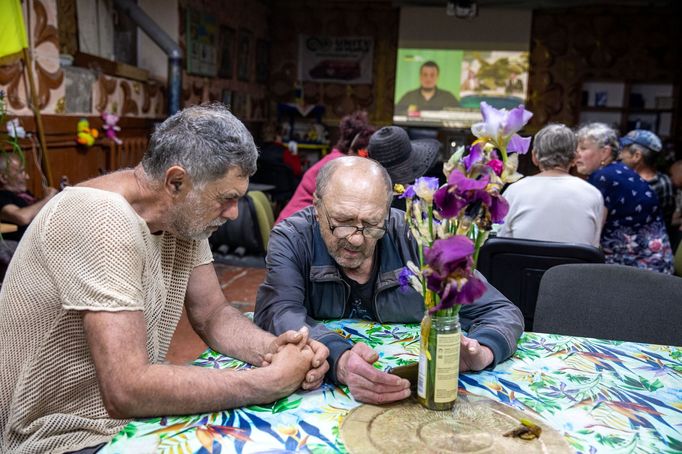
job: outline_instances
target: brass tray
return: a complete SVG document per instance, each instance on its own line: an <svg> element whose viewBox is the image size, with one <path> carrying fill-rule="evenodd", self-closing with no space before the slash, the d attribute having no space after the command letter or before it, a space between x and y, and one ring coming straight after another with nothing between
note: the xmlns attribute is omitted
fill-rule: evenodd
<svg viewBox="0 0 682 454"><path fill-rule="evenodd" d="M431 411L424 408L413 398L394 404L379 406L364 404L354 409L345 417L341 427L341 438L348 452L352 454L381 453L397 454L402 453L519 453L527 454L538 453L562 454L574 452L560 433L549 426L533 413L520 411L490 399L470 394L460 394L452 411ZM543 429L539 439L527 440L503 436L503 434L520 426L520 418L528 419Z"/></svg>

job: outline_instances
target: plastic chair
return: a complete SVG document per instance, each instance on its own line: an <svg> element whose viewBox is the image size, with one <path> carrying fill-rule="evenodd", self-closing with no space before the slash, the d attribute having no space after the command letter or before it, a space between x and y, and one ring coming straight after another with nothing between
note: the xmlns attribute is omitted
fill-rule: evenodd
<svg viewBox="0 0 682 454"><path fill-rule="evenodd" d="M488 239L481 248L478 259L477 268L495 288L503 294L523 312L526 330L531 331L533 327L533 320L540 281L545 271L558 265L572 263L604 263L604 256L600 250L590 245L532 240L513 238L502 238L494 237Z"/></svg>
<svg viewBox="0 0 682 454"><path fill-rule="evenodd" d="M535 315L535 330L539 332L606 339L682 346L682 331L680 327L682 316L682 278L633 267L607 264L570 264L555 267L547 271L541 280Z"/></svg>

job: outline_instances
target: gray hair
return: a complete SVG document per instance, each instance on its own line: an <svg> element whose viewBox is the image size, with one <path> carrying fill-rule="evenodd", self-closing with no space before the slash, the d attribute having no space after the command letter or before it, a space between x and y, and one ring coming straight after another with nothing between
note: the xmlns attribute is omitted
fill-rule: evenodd
<svg viewBox="0 0 682 454"><path fill-rule="evenodd" d="M609 126L603 123L594 122L596 123L589 123L581 127L576 134L579 141L586 139L591 139L600 147L610 146L613 158L616 159L620 149L620 145L617 132Z"/></svg>
<svg viewBox="0 0 682 454"><path fill-rule="evenodd" d="M393 199L393 192L392 181L386 169L381 164L374 160L367 158L348 156L335 159L323 166L318 173L316 179L316 188L315 193L318 198L323 198L327 192L330 180L339 167L351 161L365 162L370 163L371 167L379 172L381 176L381 180L385 187L387 194L387 207L389 210Z"/></svg>
<svg viewBox="0 0 682 454"><path fill-rule="evenodd" d="M21 166L25 165L25 157L21 154L14 151L8 151L0 150L0 174L7 176L9 170L10 160L14 159L18 161Z"/></svg>
<svg viewBox="0 0 682 454"><path fill-rule="evenodd" d="M635 152L639 151L646 166L651 168L655 168L656 164L657 153L650 149L641 145L634 143L627 146L627 147L631 153L635 153Z"/></svg>
<svg viewBox="0 0 682 454"><path fill-rule="evenodd" d="M575 133L569 128L562 124L549 124L540 130L534 137L533 148L532 152L535 156L542 170L554 168L558 167L568 169L575 157L577 146L577 139Z"/></svg>
<svg viewBox="0 0 682 454"><path fill-rule="evenodd" d="M187 108L175 114L156 127L142 161L142 166L146 174L154 180L158 181L162 180L168 168L178 165L185 169L196 187L200 187L223 176L231 168L238 167L245 177L255 174L258 152L252 136L243 124L221 103L211 103Z"/></svg>

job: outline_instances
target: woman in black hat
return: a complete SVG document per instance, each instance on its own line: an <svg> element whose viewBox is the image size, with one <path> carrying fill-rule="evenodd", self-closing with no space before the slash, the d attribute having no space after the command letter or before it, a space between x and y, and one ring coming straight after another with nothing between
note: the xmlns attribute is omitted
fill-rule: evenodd
<svg viewBox="0 0 682 454"><path fill-rule="evenodd" d="M379 162L388 172L394 185L399 184L406 185L411 184L418 178L424 176L438 176L442 181L445 177L438 168L441 143L434 139L426 139L410 140L405 130L396 126L388 126L380 129L373 134L369 140L368 152L370 158ZM395 198L392 206L404 210L405 206L405 200Z"/></svg>

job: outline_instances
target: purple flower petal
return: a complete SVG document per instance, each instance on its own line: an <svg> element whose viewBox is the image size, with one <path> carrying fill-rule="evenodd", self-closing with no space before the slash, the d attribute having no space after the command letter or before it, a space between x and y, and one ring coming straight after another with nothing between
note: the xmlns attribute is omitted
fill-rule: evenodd
<svg viewBox="0 0 682 454"><path fill-rule="evenodd" d="M406 198L413 199L416 195L416 193L413 185L411 185L407 187L407 188L400 196L399 194L399 198L404 199L408 199Z"/></svg>
<svg viewBox="0 0 682 454"><path fill-rule="evenodd" d="M485 284L480 280L472 275L468 278L467 282L457 294L455 300L455 304L471 304L474 302L484 294L486 290Z"/></svg>
<svg viewBox="0 0 682 454"><path fill-rule="evenodd" d="M467 171L468 172L474 164L482 160L484 154L482 145L480 142L473 145L470 149L469 154L462 159L462 163L463 162Z"/></svg>
<svg viewBox="0 0 682 454"><path fill-rule="evenodd" d="M437 239L430 248L425 248L424 258L426 263L439 275L449 274L454 270L466 265L467 259L474 253L474 246L471 240L464 236L460 235L444 239Z"/></svg>
<svg viewBox="0 0 682 454"><path fill-rule="evenodd" d="M505 115L503 127L501 134L504 136L509 136L519 131L529 121L533 114L529 111L525 110L524 106L520 105L519 107L513 109Z"/></svg>
<svg viewBox="0 0 682 454"><path fill-rule="evenodd" d="M508 144L507 148L507 152L515 152L521 154L525 154L528 150L530 146L531 138L529 137L525 138L518 135L519 134L513 134Z"/></svg>
<svg viewBox="0 0 682 454"><path fill-rule="evenodd" d="M398 278L400 286L400 290L404 292L406 292L411 288L410 283L409 277L413 274L412 273L407 267L404 267L401 271Z"/></svg>
<svg viewBox="0 0 682 454"><path fill-rule="evenodd" d="M499 195L497 196L492 196L489 205L489 210L491 215L491 219L493 223L502 223L509 210L509 205L505 198Z"/></svg>
<svg viewBox="0 0 682 454"><path fill-rule="evenodd" d="M466 206L467 202L460 197L455 192L455 187L449 185L445 185L434 193L434 204L439 214L445 218L452 218L458 215L459 212Z"/></svg>
<svg viewBox="0 0 682 454"><path fill-rule="evenodd" d="M486 187L489 181L489 176L484 176L479 179L473 179L467 177L457 169L453 170L448 178L448 183L451 185L456 186L457 192L461 193L465 191L476 190L482 189Z"/></svg>

